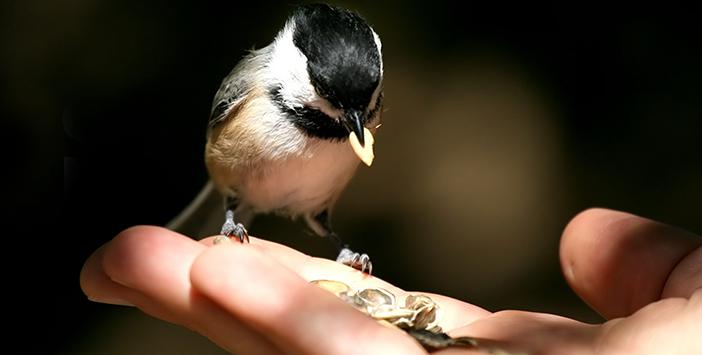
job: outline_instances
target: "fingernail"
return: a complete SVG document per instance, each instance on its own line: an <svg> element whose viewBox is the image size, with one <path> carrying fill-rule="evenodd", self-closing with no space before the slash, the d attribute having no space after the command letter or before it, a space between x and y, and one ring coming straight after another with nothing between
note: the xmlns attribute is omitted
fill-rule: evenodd
<svg viewBox="0 0 702 355"><path fill-rule="evenodd" d="M134 307L134 305L129 302L122 299L116 298L106 298L88 297L88 301L89 300L93 302L107 304L123 306L127 306Z"/></svg>

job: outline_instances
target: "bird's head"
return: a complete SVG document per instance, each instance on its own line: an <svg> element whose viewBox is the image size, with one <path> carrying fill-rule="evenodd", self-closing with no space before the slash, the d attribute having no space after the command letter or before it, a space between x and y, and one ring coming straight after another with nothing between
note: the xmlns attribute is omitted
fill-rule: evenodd
<svg viewBox="0 0 702 355"><path fill-rule="evenodd" d="M380 38L361 16L345 9L328 5L315 4L298 7L291 16L273 44L270 66L273 99L287 111L290 118L307 133L321 138L344 139L353 131L363 146L365 138L363 128L375 120L381 108L383 72Z"/></svg>

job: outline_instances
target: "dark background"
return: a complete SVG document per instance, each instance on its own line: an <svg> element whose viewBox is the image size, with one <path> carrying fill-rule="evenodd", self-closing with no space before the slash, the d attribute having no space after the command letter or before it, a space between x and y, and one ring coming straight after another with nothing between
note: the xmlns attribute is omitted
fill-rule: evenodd
<svg viewBox="0 0 702 355"><path fill-rule="evenodd" d="M567 287L558 270L558 241L563 227L578 212L593 205L621 209L701 233L702 167L700 156L702 58L697 15L689 8L673 5L642 6L548 5L472 2L464 4L419 1L339 2L362 13L383 39L387 112L376 144L376 161L371 169L362 168L336 207L335 223L340 235L373 257L376 275L409 290L426 290L446 294L494 310L512 308L557 313L590 322L601 321ZM293 5L287 2L74 0L7 2L1 10L2 142L7 168L6 221L18 226L7 239L20 244L5 251L24 261L11 267L13 294L28 304L16 324L26 334L41 334L26 346L46 346L60 353L220 353L202 337L126 308L89 303L80 290L77 279L84 259L123 229L136 224L164 224L187 204L207 179L202 159L206 123L211 101L220 81L247 49L268 45ZM291 245L313 255L334 257L328 245L305 232L302 223L261 216L250 228L252 234ZM62 169L64 178L62 205L57 207L59 184Z"/></svg>

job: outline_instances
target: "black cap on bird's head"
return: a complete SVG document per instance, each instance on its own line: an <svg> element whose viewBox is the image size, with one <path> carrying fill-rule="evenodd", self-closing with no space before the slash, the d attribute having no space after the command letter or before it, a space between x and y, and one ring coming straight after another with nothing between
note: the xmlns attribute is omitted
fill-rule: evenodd
<svg viewBox="0 0 702 355"><path fill-rule="evenodd" d="M316 92L343 113L342 123L348 131L355 132L360 142L364 144L364 125L369 118L367 112L373 96L382 79L382 59L380 54L379 41L367 22L356 13L337 7L321 4L300 6L293 15L294 30L293 39L294 44L307 59L307 72Z"/></svg>

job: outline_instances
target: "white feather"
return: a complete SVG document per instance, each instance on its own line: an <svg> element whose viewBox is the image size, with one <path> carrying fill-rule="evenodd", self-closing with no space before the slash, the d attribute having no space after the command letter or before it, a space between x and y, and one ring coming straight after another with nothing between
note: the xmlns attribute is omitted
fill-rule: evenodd
<svg viewBox="0 0 702 355"><path fill-rule="evenodd" d="M381 79L383 76L383 69L382 50L382 46L381 41L377 33L371 28L371 31L373 35L376 46L378 50L378 53L380 61L380 67Z"/></svg>
<svg viewBox="0 0 702 355"><path fill-rule="evenodd" d="M305 105L318 108L327 115L331 117L337 118L341 116L341 111L335 108L325 99L319 96L312 85L310 79L307 69L307 58L295 45L293 41L294 23L290 20L279 33L272 45L273 47L265 78L265 82L275 85L280 85L281 89L280 93L286 106L293 108L303 108Z"/></svg>

